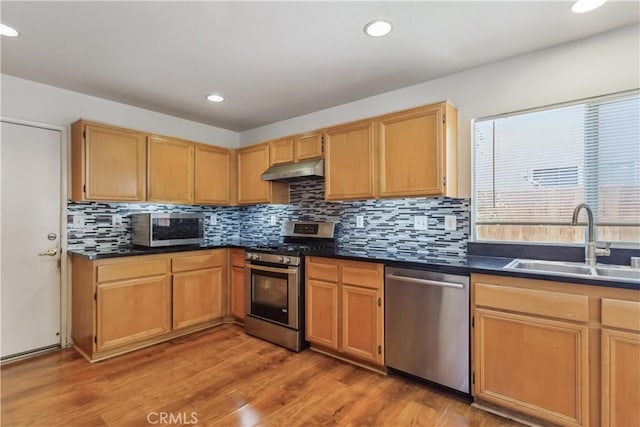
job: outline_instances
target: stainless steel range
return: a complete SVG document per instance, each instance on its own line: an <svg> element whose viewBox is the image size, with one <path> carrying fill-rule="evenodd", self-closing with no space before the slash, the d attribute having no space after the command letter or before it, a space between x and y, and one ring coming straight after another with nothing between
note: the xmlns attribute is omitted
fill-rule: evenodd
<svg viewBox="0 0 640 427"><path fill-rule="evenodd" d="M245 332L295 351L302 351L308 344L304 339L304 255L334 249L334 222L322 222L297 221L299 222L285 222L282 229L283 243L255 247L247 249L245 266L246 288L246 305Z"/></svg>

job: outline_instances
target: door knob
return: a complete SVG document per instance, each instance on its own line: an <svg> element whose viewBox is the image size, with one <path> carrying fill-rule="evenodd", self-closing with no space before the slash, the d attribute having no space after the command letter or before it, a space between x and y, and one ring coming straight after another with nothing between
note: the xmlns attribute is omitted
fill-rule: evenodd
<svg viewBox="0 0 640 427"><path fill-rule="evenodd" d="M39 253L38 255L41 256L53 256L57 255L57 248L52 248L44 252Z"/></svg>

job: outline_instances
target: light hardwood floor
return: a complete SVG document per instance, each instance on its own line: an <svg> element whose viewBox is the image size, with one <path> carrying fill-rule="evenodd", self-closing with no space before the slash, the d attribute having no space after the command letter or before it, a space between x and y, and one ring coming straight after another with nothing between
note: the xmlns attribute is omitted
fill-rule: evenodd
<svg viewBox="0 0 640 427"><path fill-rule="evenodd" d="M66 426L143 425L160 424L160 412L170 413L184 424L193 424L192 412L199 425L242 426L248 425L287 426L301 425L468 426L514 426L518 424L470 407L467 402L401 377L376 374L311 351L297 354L249 336L238 326L227 325L94 364L89 364L73 350L66 350L3 366L1 370L1 422L3 426Z"/></svg>

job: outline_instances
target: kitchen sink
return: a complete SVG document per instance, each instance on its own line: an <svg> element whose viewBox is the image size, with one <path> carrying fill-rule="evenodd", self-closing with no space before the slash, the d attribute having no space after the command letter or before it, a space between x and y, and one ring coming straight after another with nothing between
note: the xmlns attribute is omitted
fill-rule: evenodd
<svg viewBox="0 0 640 427"><path fill-rule="evenodd" d="M521 259L515 259L503 268L507 270L563 276L590 278L594 279L640 283L640 269L624 266L598 264L593 268L583 263L553 261Z"/></svg>

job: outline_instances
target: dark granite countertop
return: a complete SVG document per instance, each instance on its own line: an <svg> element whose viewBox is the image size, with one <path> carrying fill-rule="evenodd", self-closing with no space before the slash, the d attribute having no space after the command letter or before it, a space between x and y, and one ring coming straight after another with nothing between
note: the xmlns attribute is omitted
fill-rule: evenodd
<svg viewBox="0 0 640 427"><path fill-rule="evenodd" d="M327 257L347 260L377 262L393 267L426 270L451 274L466 275L473 273L481 273L544 280L551 280L570 283L640 290L640 284L629 282L554 275L554 274L520 272L503 269L514 258L472 255L461 256L434 257L427 254L416 254L377 250L365 250L341 247L331 251L314 253L313 256ZM101 250L70 250L69 255L82 257L92 260L121 257L224 248L250 248L266 242L260 241L232 240L216 243L209 243L201 245L176 246L170 247L148 248L134 246L121 248L112 248Z"/></svg>

